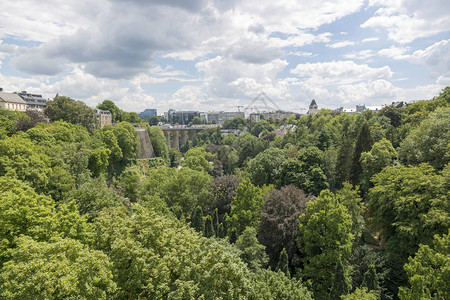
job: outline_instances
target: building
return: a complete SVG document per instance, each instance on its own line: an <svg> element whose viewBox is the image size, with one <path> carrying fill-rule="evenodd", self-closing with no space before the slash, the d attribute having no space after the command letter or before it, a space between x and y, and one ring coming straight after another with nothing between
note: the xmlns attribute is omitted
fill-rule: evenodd
<svg viewBox="0 0 450 300"><path fill-rule="evenodd" d="M42 97L42 95L27 93L27 91L23 91L17 94L27 103L27 109L30 109L42 111L45 109L47 100Z"/></svg>
<svg viewBox="0 0 450 300"><path fill-rule="evenodd" d="M314 98L309 106L308 114L312 115L317 114L318 110L318 106Z"/></svg>
<svg viewBox="0 0 450 300"><path fill-rule="evenodd" d="M139 118L143 119L150 118L153 116L157 116L157 109L145 109L143 112L139 113Z"/></svg>
<svg viewBox="0 0 450 300"><path fill-rule="evenodd" d="M112 116L111 112L107 110L103 110L97 109L96 112L97 112L98 120L100 124L101 129L102 128L107 124L113 125L112 124Z"/></svg>
<svg viewBox="0 0 450 300"><path fill-rule="evenodd" d="M2 88L0 88L0 108L6 109L8 110L25 112L27 108L27 104L18 94L14 93L8 93L4 92Z"/></svg>
<svg viewBox="0 0 450 300"><path fill-rule="evenodd" d="M164 113L164 116L168 123L174 124L187 125L194 119L195 116L200 117L200 112L196 111L176 111L172 109L168 109L170 110L166 113Z"/></svg>
<svg viewBox="0 0 450 300"><path fill-rule="evenodd" d="M200 117L207 122L211 122L213 124L222 124L227 120L236 118L240 117L245 118L245 113L243 112L229 112L219 111L217 112L210 112L202 113L201 112Z"/></svg>
<svg viewBox="0 0 450 300"><path fill-rule="evenodd" d="M355 112L357 113L361 113L367 110L366 106L364 105L356 105L356 109Z"/></svg>

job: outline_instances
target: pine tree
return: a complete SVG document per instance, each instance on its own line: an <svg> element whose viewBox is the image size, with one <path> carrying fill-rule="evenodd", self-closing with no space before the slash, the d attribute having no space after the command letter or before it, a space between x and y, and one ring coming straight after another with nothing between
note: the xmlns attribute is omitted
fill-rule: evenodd
<svg viewBox="0 0 450 300"><path fill-rule="evenodd" d="M353 155L352 167L351 178L351 183L354 185L359 185L359 179L361 172L362 174L362 169L360 161L361 153L370 151L373 145L373 141L370 132L370 128L368 123L364 123L362 126L357 138Z"/></svg>
<svg viewBox="0 0 450 300"><path fill-rule="evenodd" d="M219 237L219 233L218 226L219 228L218 213L218 209L216 208L213 213L212 219L212 223L214 231L217 237L218 235Z"/></svg>
<svg viewBox="0 0 450 300"><path fill-rule="evenodd" d="M216 236L220 238L224 238L225 236L225 232L224 227L222 223L219 223L218 228L218 232L217 230Z"/></svg>
<svg viewBox="0 0 450 300"><path fill-rule="evenodd" d="M202 208L199 206L197 206L194 210L191 217L191 227L192 227L198 232L202 233L204 232L205 224L204 224Z"/></svg>
<svg viewBox="0 0 450 300"><path fill-rule="evenodd" d="M332 300L339 300L342 298L339 296L344 295L350 293L351 287L350 281L344 269L344 265L343 265L341 260L339 259L336 265L335 274L332 287L331 289L330 298Z"/></svg>
<svg viewBox="0 0 450 300"><path fill-rule="evenodd" d="M364 286L368 288L368 290L371 290L378 291L380 287L379 285L378 278L374 264L370 264L369 268L366 273L364 273L363 287Z"/></svg>
<svg viewBox="0 0 450 300"><path fill-rule="evenodd" d="M231 228L230 233L229 242L232 244L234 244L236 241L238 237L237 236L236 230L232 229Z"/></svg>
<svg viewBox="0 0 450 300"><path fill-rule="evenodd" d="M210 215L209 214L206 218L205 227L204 235L209 238L215 235L215 231L213 227L213 224L212 219Z"/></svg>
<svg viewBox="0 0 450 300"><path fill-rule="evenodd" d="M285 248L284 247L280 254L279 260L277 268L278 271L282 271L284 273L289 277L290 277L289 262L289 260L287 252Z"/></svg>

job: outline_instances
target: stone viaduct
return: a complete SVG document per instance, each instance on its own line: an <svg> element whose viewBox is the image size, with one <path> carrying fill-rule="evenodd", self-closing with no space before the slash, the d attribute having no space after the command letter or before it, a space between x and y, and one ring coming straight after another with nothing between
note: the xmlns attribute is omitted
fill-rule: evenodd
<svg viewBox="0 0 450 300"><path fill-rule="evenodd" d="M188 127L181 125L179 126L160 126L165 136L167 146L179 150L182 145L186 144L187 140L193 140L196 134L204 129L213 127L214 128L219 126L217 125L201 125Z"/></svg>

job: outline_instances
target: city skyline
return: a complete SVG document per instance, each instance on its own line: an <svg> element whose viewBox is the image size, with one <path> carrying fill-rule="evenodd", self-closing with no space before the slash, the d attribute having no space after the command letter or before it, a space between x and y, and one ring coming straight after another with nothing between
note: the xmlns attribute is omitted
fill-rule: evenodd
<svg viewBox="0 0 450 300"><path fill-rule="evenodd" d="M247 106L262 90L285 111L301 112L315 98L320 108L353 107L357 105L378 106L396 101L407 101L433 98L450 82L450 26L449 9L446 1L391 1L381 0L359 1L305 1L287 0L274 3L267 1L222 1L208 0L182 1L65 0L29 1L4 1L0 5L0 85L6 92L18 92L24 90L51 98L57 93L68 96L94 106L105 99L112 99L118 107L127 111L140 112L147 108L155 108L160 112L173 108L179 110L224 111L237 111L239 106Z"/></svg>

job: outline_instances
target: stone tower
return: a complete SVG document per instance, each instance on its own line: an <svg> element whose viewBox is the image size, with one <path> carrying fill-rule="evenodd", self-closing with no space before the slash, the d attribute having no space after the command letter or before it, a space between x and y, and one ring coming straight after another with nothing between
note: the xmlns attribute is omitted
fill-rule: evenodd
<svg viewBox="0 0 450 300"><path fill-rule="evenodd" d="M318 110L318 106L315 100L313 99L310 105L309 106L308 114L317 114Z"/></svg>

